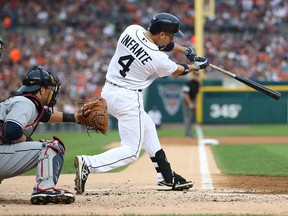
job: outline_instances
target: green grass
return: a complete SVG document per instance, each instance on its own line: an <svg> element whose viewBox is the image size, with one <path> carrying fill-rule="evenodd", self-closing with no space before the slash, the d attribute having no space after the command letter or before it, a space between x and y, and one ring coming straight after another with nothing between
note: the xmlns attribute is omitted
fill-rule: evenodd
<svg viewBox="0 0 288 216"><path fill-rule="evenodd" d="M288 176L288 145L277 145L277 143L271 143L271 145L252 145L223 145L213 146L213 151L217 164L222 172L229 174L254 175L259 175ZM120 140L119 135L117 130L113 130L108 132L107 136L93 132L90 132L90 136L85 132L67 132L35 133L33 137L34 140L38 140L42 138L52 139L52 135L57 136L62 139L66 147L66 152L64 164L62 169L62 173L74 173L73 161L75 156L83 154L88 155L93 155L98 154L107 150L107 144ZM218 126L208 127L202 126L204 137L223 136L238 136L267 135L271 136L288 135L288 126L284 124L279 125L254 125L239 127L228 127ZM184 137L184 128L180 128L176 129L162 129L158 131L159 137ZM35 168L24 175L35 175ZM112 171L115 172L126 168L126 166Z"/></svg>
<svg viewBox="0 0 288 216"><path fill-rule="evenodd" d="M203 133L205 137L210 136L275 136L288 135L288 124L255 124L251 125L223 125L219 126L215 125L200 125L203 131ZM159 136L174 137L178 136L183 137L184 135L184 125L183 128L171 129L171 128L158 131Z"/></svg>
<svg viewBox="0 0 288 216"><path fill-rule="evenodd" d="M212 127L203 127L203 132L205 136L257 136L267 136L288 135L288 124L270 124L260 125L254 124L256 125L238 126L222 126L217 127L217 125L216 125Z"/></svg>
<svg viewBox="0 0 288 216"><path fill-rule="evenodd" d="M252 143L248 145L239 144L227 145L221 145L213 146L212 149L217 165L221 172L226 174L264 176L288 176L287 170L288 168L288 145L275 143L267 144L263 145L259 144L255 145ZM204 127L203 132L204 136L270 136L288 136L288 124L282 124L276 125L270 124L264 125L249 125L242 127L218 127ZM287 139L287 144L288 144L288 137Z"/></svg>
<svg viewBox="0 0 288 216"><path fill-rule="evenodd" d="M288 176L287 169L288 171L288 145L279 144L281 145L274 144L268 145L245 145L224 145L212 146L212 150L218 167L222 173L228 174L243 175L266 176Z"/></svg>
<svg viewBox="0 0 288 216"><path fill-rule="evenodd" d="M47 139L52 139L52 136L56 136L60 138L64 142L66 151L65 150L65 155L64 164L62 168L62 173L75 173L74 169L73 162L75 155L79 155L83 154L88 155L93 155L98 154L107 150L106 146L112 142L119 140L119 136L118 131L110 131L106 136L99 133L93 132L89 132L89 136L86 132L66 132L36 133L33 137L34 140L38 140L42 138ZM35 169L34 169L24 174L26 175L35 175Z"/></svg>

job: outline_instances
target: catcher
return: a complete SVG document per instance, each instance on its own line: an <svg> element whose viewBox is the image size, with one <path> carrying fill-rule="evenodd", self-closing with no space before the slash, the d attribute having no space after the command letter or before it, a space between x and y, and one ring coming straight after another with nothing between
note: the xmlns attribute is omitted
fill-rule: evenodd
<svg viewBox="0 0 288 216"><path fill-rule="evenodd" d="M54 136L52 140L42 139L39 141L33 141L31 137L39 122L47 123L68 122L77 122L85 125L90 129L92 129L94 121L100 121L97 115L98 111L93 108L95 103L97 108L102 107L106 105L105 100L101 99L94 100L90 100L87 106L83 105L76 114L72 113L54 112L53 108L56 104L60 88L60 82L56 75L35 65L25 76L22 82L23 85L19 88L16 94L6 99L0 103L0 183L5 179L20 175L37 166L36 180L30 200L32 204L45 204L49 203L60 204L69 204L74 202L75 198L74 194L66 190L56 188L56 187L64 161L65 147L63 142L58 138ZM106 126L102 128L95 128L96 131L106 133ZM102 105L98 106L99 100ZM101 126L105 125L102 121ZM81 114L84 114L82 119Z"/></svg>

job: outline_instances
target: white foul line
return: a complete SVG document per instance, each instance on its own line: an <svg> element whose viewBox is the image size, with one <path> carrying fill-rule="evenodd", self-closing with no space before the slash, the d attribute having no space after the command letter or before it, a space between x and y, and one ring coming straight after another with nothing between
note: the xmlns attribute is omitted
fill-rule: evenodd
<svg viewBox="0 0 288 216"><path fill-rule="evenodd" d="M198 139L198 146L199 154L200 166L201 184L201 188L203 189L205 189L214 190L211 177L209 169L208 163L205 146L206 143L204 142L203 133L201 128L199 125L195 125L195 127Z"/></svg>

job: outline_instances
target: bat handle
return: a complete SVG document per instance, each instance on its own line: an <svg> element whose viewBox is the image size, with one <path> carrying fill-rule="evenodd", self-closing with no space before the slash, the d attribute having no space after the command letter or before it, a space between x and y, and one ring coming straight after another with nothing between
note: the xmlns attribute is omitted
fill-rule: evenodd
<svg viewBox="0 0 288 216"><path fill-rule="evenodd" d="M234 78L236 77L236 74L233 73L223 69L217 66L210 63L209 66L221 72L222 72L227 75Z"/></svg>

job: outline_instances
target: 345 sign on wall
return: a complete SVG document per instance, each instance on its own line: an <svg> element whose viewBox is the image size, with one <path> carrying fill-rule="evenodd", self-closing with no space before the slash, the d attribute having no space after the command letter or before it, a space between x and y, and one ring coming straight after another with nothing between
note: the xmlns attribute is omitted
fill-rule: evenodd
<svg viewBox="0 0 288 216"><path fill-rule="evenodd" d="M275 102L274 100L258 92L254 91L234 91L224 91L220 91L222 87L219 87L219 93L216 88L208 87L202 87L203 96L202 101L202 115L199 115L201 123L214 124L241 124L264 123L273 123L288 122L287 113L287 100L280 100ZM286 94L282 94L284 98Z"/></svg>
<svg viewBox="0 0 288 216"><path fill-rule="evenodd" d="M247 109L247 107L245 103L240 100L229 101L226 99L220 98L222 99L217 100L213 99L205 101L203 107L203 122L206 123L219 123L221 124L226 123L230 124L239 123L243 123L248 120L247 119L249 115L249 109Z"/></svg>
<svg viewBox="0 0 288 216"><path fill-rule="evenodd" d="M242 108L241 104L218 104L214 103L210 105L210 112L209 114L211 118L215 119L220 118L222 117L226 119L227 118L234 119L238 117L239 117L240 111L241 113Z"/></svg>

